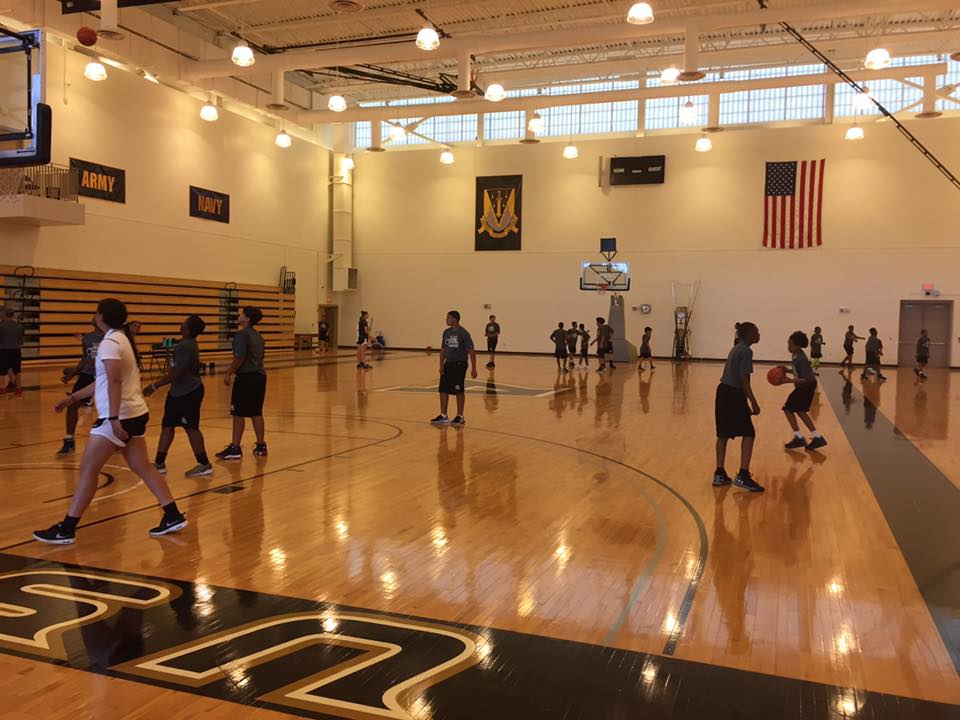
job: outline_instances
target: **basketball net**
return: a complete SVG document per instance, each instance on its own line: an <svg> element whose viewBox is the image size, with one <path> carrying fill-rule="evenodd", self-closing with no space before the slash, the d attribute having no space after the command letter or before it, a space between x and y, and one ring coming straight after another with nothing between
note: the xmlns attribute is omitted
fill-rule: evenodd
<svg viewBox="0 0 960 720"><path fill-rule="evenodd" d="M602 282L598 284L598 291L597 291L600 296L606 296L609 290L609 283Z"/></svg>

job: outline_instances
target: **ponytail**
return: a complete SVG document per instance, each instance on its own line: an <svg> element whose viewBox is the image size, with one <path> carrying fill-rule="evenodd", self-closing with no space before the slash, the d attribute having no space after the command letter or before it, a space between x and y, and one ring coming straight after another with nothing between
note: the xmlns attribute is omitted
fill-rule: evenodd
<svg viewBox="0 0 960 720"><path fill-rule="evenodd" d="M141 357L136 343L135 336L130 327L130 323L126 323L121 327L130 344L135 358L136 364L138 368L142 367Z"/></svg>

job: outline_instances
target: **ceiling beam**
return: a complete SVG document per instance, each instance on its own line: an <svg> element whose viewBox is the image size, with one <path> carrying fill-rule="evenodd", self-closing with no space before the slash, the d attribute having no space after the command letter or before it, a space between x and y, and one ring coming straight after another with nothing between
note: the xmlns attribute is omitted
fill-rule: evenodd
<svg viewBox="0 0 960 720"><path fill-rule="evenodd" d="M669 19L646 26L632 26L625 23L595 27L585 27L547 32L532 32L497 35L462 35L443 42L438 50L426 54L409 42L387 45L304 51L293 51L258 57L256 66L240 69L228 60L185 61L183 73L187 79L243 75L261 71L309 69L370 63L379 64L455 58L464 53L479 55L536 48L576 47L595 44L618 43L666 35L685 35L690 19ZM722 13L698 16L695 24L704 32L725 28L748 27L779 22L798 23L874 15L902 15L916 12L956 10L956 0L852 0L848 2L808 7L750 11L741 13Z"/></svg>

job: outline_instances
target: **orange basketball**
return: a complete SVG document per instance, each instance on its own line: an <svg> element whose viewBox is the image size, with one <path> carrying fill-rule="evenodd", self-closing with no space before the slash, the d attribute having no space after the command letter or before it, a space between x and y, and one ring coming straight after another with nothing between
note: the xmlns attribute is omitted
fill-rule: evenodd
<svg viewBox="0 0 960 720"><path fill-rule="evenodd" d="M76 33L77 40L83 45L89 47L95 45L98 39L98 35L95 29L83 25Z"/></svg>
<svg viewBox="0 0 960 720"><path fill-rule="evenodd" d="M778 386L784 383L786 379L786 372L783 367L777 366L769 370L767 374L767 380L771 385Z"/></svg>

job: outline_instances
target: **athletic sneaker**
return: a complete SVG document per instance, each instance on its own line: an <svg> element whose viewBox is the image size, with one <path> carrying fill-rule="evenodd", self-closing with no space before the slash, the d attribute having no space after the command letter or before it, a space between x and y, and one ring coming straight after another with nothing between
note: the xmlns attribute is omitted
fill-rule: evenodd
<svg viewBox="0 0 960 720"><path fill-rule="evenodd" d="M195 467L185 472L185 478L193 478L213 475L214 469L212 464L198 464Z"/></svg>
<svg viewBox="0 0 960 720"><path fill-rule="evenodd" d="M757 493L764 492L764 488L757 483L749 472L741 469L733 480L733 484L750 492Z"/></svg>
<svg viewBox="0 0 960 720"><path fill-rule="evenodd" d="M361 366L365 369L373 369L373 366L369 364L365 364Z"/></svg>
<svg viewBox="0 0 960 720"><path fill-rule="evenodd" d="M806 443L802 437L795 436L792 440L784 445L785 449L791 450L792 449L801 449L806 447Z"/></svg>
<svg viewBox="0 0 960 720"><path fill-rule="evenodd" d="M365 366L361 363L357 363L356 366L358 368L362 368Z"/></svg>
<svg viewBox="0 0 960 720"><path fill-rule="evenodd" d="M33 532L33 538L44 543L61 545L72 544L75 542L75 531L69 531L63 530L62 523L58 523L45 530L38 530Z"/></svg>
<svg viewBox="0 0 960 720"><path fill-rule="evenodd" d="M915 375L919 377L921 376L921 372L918 368L914 368L913 371Z"/></svg>
<svg viewBox="0 0 960 720"><path fill-rule="evenodd" d="M260 457L267 456L268 454L267 446L265 442L261 443L256 443L253 450L253 454Z"/></svg>
<svg viewBox="0 0 960 720"><path fill-rule="evenodd" d="M826 439L821 436L819 437L813 437L810 442L806 446L806 450L811 451L816 450L827 445Z"/></svg>
<svg viewBox="0 0 960 720"><path fill-rule="evenodd" d="M448 424L449 422L448 416L444 414L440 414L434 418L430 422L433 424Z"/></svg>
<svg viewBox="0 0 960 720"><path fill-rule="evenodd" d="M71 454L75 452L75 439L64 438L62 447L55 453L60 457L65 456Z"/></svg>
<svg viewBox="0 0 960 720"><path fill-rule="evenodd" d="M156 471L161 475L167 475L167 469L165 463L155 463L153 464Z"/></svg>
<svg viewBox="0 0 960 720"><path fill-rule="evenodd" d="M714 487L719 487L728 485L732 483L732 480L724 470L715 471L713 478L712 483Z"/></svg>
<svg viewBox="0 0 960 720"><path fill-rule="evenodd" d="M181 530L189 524L182 512L170 517L164 515L159 525L149 530L149 534L154 537L157 537Z"/></svg>
<svg viewBox="0 0 960 720"><path fill-rule="evenodd" d="M242 459L243 454L242 448L232 443L214 456L220 459L225 460Z"/></svg>
<svg viewBox="0 0 960 720"><path fill-rule="evenodd" d="M462 415L457 415L450 421L450 425L455 426L461 426L465 425L465 420Z"/></svg>

